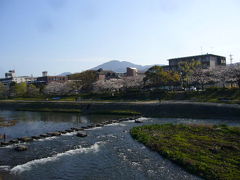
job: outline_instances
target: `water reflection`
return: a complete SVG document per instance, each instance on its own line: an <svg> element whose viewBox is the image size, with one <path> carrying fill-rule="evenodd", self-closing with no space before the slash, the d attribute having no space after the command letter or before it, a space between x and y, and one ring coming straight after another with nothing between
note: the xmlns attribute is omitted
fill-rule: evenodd
<svg viewBox="0 0 240 180"><path fill-rule="evenodd" d="M10 122L15 122L15 126L4 127L0 127L0 134L6 134L8 140L19 137L26 136L31 136L52 131L64 130L73 127L77 127L88 124L92 123L96 123L116 118L120 118L120 116L116 116L110 115L109 116L103 115L93 115L83 116L78 113L67 113L45 112L38 112L16 111L12 111L0 110L0 117L4 119L5 121Z"/></svg>

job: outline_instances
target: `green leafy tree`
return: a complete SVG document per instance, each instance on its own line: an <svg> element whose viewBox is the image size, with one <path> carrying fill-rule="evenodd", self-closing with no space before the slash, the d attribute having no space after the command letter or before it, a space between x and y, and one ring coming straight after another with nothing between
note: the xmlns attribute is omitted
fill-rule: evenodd
<svg viewBox="0 0 240 180"><path fill-rule="evenodd" d="M173 86L178 84L180 80L180 77L178 73L173 71L164 71L162 67L156 65L148 69L148 71L146 71L144 81L145 85L149 85L153 87L166 86Z"/></svg>
<svg viewBox="0 0 240 180"><path fill-rule="evenodd" d="M11 97L15 97L16 95L16 82L11 82L9 85L8 96Z"/></svg>
<svg viewBox="0 0 240 180"><path fill-rule="evenodd" d="M40 89L35 86L36 85L31 84L27 86L27 92L26 93L28 97L35 97L39 96L40 92Z"/></svg>
<svg viewBox="0 0 240 180"><path fill-rule="evenodd" d="M189 88L190 86L192 77L195 71L199 68L201 68L201 63L198 61L193 61L187 62L183 61L185 62L180 62L179 65L181 76L181 81L182 79L183 86Z"/></svg>
<svg viewBox="0 0 240 180"><path fill-rule="evenodd" d="M171 71L167 71L167 85L172 86L176 86L180 84L180 74L177 72Z"/></svg>
<svg viewBox="0 0 240 180"><path fill-rule="evenodd" d="M17 98L18 97L24 97L27 93L27 84L24 82L20 83L19 83L15 85L15 90Z"/></svg>
<svg viewBox="0 0 240 180"><path fill-rule="evenodd" d="M2 83L0 83L0 98L3 99L7 98L8 92L7 87Z"/></svg>
<svg viewBox="0 0 240 180"><path fill-rule="evenodd" d="M82 85L81 89L84 91L87 91L92 90L93 86L93 83L97 81L97 77L98 77L97 71L92 70L88 70L80 73L73 74L68 76L69 78L69 80L79 80L81 83L81 87Z"/></svg>

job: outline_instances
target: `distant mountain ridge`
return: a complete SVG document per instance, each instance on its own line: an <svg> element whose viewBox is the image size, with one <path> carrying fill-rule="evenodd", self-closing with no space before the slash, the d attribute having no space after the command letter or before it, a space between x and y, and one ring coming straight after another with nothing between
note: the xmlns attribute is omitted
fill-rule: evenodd
<svg viewBox="0 0 240 180"><path fill-rule="evenodd" d="M58 75L59 76L64 76L71 75L73 73L69 72L65 72Z"/></svg>
<svg viewBox="0 0 240 180"><path fill-rule="evenodd" d="M97 70L101 68L104 70L111 70L115 72L122 73L126 72L126 68L129 67L136 68L140 71L144 72L148 69L154 65L145 65L145 66L134 64L130 62L126 61L113 60L108 62L107 62L97 66L91 69L92 70Z"/></svg>

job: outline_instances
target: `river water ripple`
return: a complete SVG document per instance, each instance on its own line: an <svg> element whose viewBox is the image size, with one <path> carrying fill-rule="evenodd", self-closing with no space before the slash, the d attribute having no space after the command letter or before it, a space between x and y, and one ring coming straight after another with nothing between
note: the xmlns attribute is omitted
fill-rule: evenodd
<svg viewBox="0 0 240 180"><path fill-rule="evenodd" d="M7 179L32 179L38 180L59 179L114 179L118 180L125 179L180 179L201 179L186 172L181 168L161 156L157 153L150 150L130 137L129 131L132 127L142 125L134 123L134 121L125 121L127 122L116 123L101 127L87 130L88 137L83 138L77 137L76 132L70 133L60 136L37 140L30 143L24 143L28 146L28 150L23 152L17 152L13 150L14 145L3 147L0 148L0 178ZM98 116L94 116L84 117L76 114L48 113L18 112L4 111L0 111L0 116L4 116L8 119L18 119L19 122L13 127L0 128L0 133L11 133L11 138L29 135L36 135L54 130L62 130L70 127L99 122L120 117ZM144 124L178 123L227 124L235 126L240 124L236 121L210 120L182 119L174 118L170 119L164 118L142 118ZM42 117L47 117L44 122ZM34 128L30 128L33 124Z"/></svg>

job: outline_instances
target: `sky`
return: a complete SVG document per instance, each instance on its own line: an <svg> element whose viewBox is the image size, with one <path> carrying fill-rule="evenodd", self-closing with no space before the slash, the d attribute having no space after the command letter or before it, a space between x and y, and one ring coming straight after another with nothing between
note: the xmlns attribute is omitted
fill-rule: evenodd
<svg viewBox="0 0 240 180"><path fill-rule="evenodd" d="M168 64L167 59L177 57L203 54L210 53L225 56L229 64L229 55L233 54L233 62L240 62L240 0L0 0L0 77L4 76L4 72L12 69L16 70L17 75L29 75L40 76L41 72L47 70L51 76L65 72L80 72L111 60L129 61L136 64L146 65L155 64Z"/></svg>

